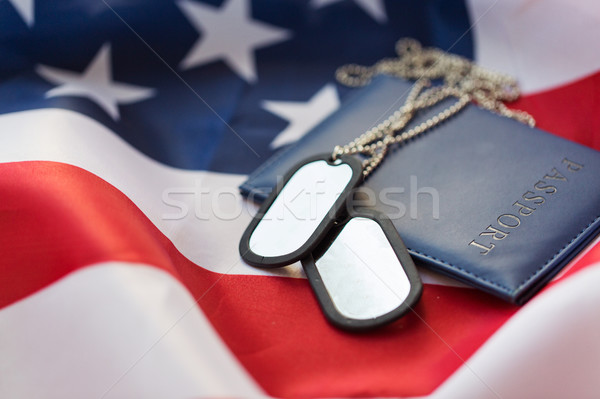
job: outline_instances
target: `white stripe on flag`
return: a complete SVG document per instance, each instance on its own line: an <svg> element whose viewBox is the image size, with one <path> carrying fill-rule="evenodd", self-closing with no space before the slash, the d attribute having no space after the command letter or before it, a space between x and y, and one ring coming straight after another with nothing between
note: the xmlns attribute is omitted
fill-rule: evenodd
<svg viewBox="0 0 600 399"><path fill-rule="evenodd" d="M222 342L185 288L169 274L156 268L144 265L113 262L86 267L62 279L41 291L2 310L0 318L0 398L154 398L229 397L258 397L264 395Z"/></svg>
<svg viewBox="0 0 600 399"><path fill-rule="evenodd" d="M600 319L598 311L600 304L600 263L589 266L557 284L534 298L499 329L472 357L433 394L434 398L486 399L509 398L596 398L600 389L598 374L600 367Z"/></svg>
<svg viewBox="0 0 600 399"><path fill-rule="evenodd" d="M574 2L560 1L538 1L518 0L514 1L492 0L467 0L472 23L476 61L482 65L517 77L524 93L530 93L545 90L569 83L594 73L600 69L600 53L597 48L600 37L600 3L596 0L579 0Z"/></svg>
<svg viewBox="0 0 600 399"><path fill-rule="evenodd" d="M251 275L269 275L276 274L297 277L303 277L299 264L280 269L269 270L250 267L240 260L238 249L239 239L255 211L255 206L241 198L238 187L245 179L244 175L225 174L212 172L182 170L166 166L142 154L121 139L113 132L93 119L75 112L61 109L41 109L8 114L0 116L0 162L34 161L39 160L60 162L80 167L98 176L114 186L130 198L161 232L168 237L183 255L201 267L219 273Z"/></svg>

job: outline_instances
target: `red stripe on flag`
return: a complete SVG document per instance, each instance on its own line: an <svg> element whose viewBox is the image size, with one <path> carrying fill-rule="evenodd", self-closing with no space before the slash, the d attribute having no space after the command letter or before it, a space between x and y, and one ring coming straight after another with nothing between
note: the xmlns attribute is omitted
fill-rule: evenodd
<svg viewBox="0 0 600 399"><path fill-rule="evenodd" d="M262 276L219 275L197 266L181 255L173 245L126 196L100 178L80 168L54 162L23 162L0 165L0 246L3 256L0 262L0 306L6 306L39 290L78 268L104 261L144 262L169 271L189 289L220 335L240 361L269 394L282 397L335 396L391 396L422 395L432 392L495 332L518 309L476 290L442 286L426 285L423 296L414 313L377 332L360 335L344 333L328 325L321 313L306 281L297 279ZM202 237L198 237L198 245L202 245Z"/></svg>
<svg viewBox="0 0 600 399"><path fill-rule="evenodd" d="M509 106L514 109L520 109L528 112L536 119L537 127L547 131L596 149L600 150L600 98L600 72L572 83L544 92L524 96Z"/></svg>
<svg viewBox="0 0 600 399"><path fill-rule="evenodd" d="M209 317L238 358L269 393L275 396L289 397L412 396L429 394L457 369L515 312L516 308L477 291L452 287L426 285L422 298L413 313L382 329L368 334L350 334L330 327L317 309L317 304L305 281L276 279L270 284L259 285L250 279L236 284L236 289L235 300L224 300L221 294L208 296L203 306ZM253 292L255 298L251 301L247 300Z"/></svg>
<svg viewBox="0 0 600 399"><path fill-rule="evenodd" d="M99 262L118 261L148 263L175 273L174 259L183 258L168 240L127 197L103 180L79 168L59 163L47 162L23 162L0 165L0 221L2 228L0 235L0 248L3 255L0 265L0 273L3 277L0 289L0 308L33 293L78 268ZM219 276L206 273L206 287Z"/></svg>

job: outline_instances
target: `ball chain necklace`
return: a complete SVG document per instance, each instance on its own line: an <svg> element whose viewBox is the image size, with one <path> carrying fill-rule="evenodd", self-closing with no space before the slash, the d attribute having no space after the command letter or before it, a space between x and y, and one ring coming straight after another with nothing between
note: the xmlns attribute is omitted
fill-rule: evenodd
<svg viewBox="0 0 600 399"><path fill-rule="evenodd" d="M345 145L335 147L331 153L318 155L305 160L289 171L265 201L242 236L239 248L241 257L250 265L266 268L286 266L300 260L310 283L328 320L338 327L353 330L363 330L390 322L410 310L420 297L422 286L411 257L390 220L384 215L372 209L347 206L354 189L380 165L388 153L390 146L404 144L450 119L472 102L487 110L532 126L536 123L530 115L522 111L508 109L503 102L516 100L520 93L515 78L477 66L467 59L432 48L424 48L415 39L401 39L396 46L397 58L384 59L371 66L347 65L338 69L336 77L340 83L353 87L367 85L375 75L383 74L415 81L403 105L388 118ZM425 121L411 128L406 128L419 111L428 109L448 98L456 99L452 104Z"/></svg>
<svg viewBox="0 0 600 399"><path fill-rule="evenodd" d="M348 144L336 147L332 155L334 159L342 155L362 154L368 158L363 161L363 174L366 178L383 160L389 146L403 143L438 125L456 114L472 101L477 102L481 107L504 116L518 120L533 127L536 121L526 112L508 109L503 101L511 102L517 99L520 94L517 81L510 76L494 72L476 65L467 59L459 56L449 54L435 48L422 48L419 42L413 39L401 39L395 47L399 57L394 59L384 59L369 67L352 64L339 68L336 73L336 78L340 83L353 87L363 86L369 83L374 76L384 74L416 81L403 106L395 112L386 120L364 133ZM401 132L412 119L417 111L428 108L449 97L458 98L454 104L408 131ZM443 79L443 85L429 88L433 79Z"/></svg>

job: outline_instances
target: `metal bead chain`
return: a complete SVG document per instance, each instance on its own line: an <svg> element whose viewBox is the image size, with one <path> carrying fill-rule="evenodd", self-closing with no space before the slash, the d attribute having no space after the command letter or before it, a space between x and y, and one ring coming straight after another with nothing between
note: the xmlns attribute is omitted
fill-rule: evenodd
<svg viewBox="0 0 600 399"><path fill-rule="evenodd" d="M519 97L520 93L516 80L510 76L491 71L474 64L466 58L446 53L434 48L422 48L419 42L413 39L401 39L396 46L398 58L384 59L369 67L352 64L339 68L336 73L336 77L340 83L354 87L366 85L378 74L385 74L403 78L416 80L403 106L393 113L389 118L370 129L346 145L335 147L332 156L334 160L341 155L361 154L367 157L363 162L363 174L366 178L383 160L387 154L389 146L405 142L436 126L455 115L473 101L483 108L530 125L535 126L535 120L526 112L508 109L503 101L514 101ZM450 96L458 99L455 103L436 115L407 131L403 131L414 116L417 111L432 107ZM431 87L431 79L443 79L443 84Z"/></svg>

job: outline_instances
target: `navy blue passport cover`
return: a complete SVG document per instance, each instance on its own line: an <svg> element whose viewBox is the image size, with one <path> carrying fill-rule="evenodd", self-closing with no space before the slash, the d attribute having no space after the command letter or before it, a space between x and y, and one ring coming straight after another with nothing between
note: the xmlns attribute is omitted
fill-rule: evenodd
<svg viewBox="0 0 600 399"><path fill-rule="evenodd" d="M420 264L520 305L531 297L597 235L600 224L600 153L588 148L471 105L453 118L391 152L380 166L362 185L376 196L375 207L390 217L412 255ZM303 159L332 150L335 145L343 145L386 118L402 105L411 86L409 82L387 77L379 77L366 87L358 90L339 110L295 144L277 153L250 176L240 188L243 194L258 202L264 200L280 176ZM449 104L450 100L416 117L414 123L424 120Z"/></svg>

